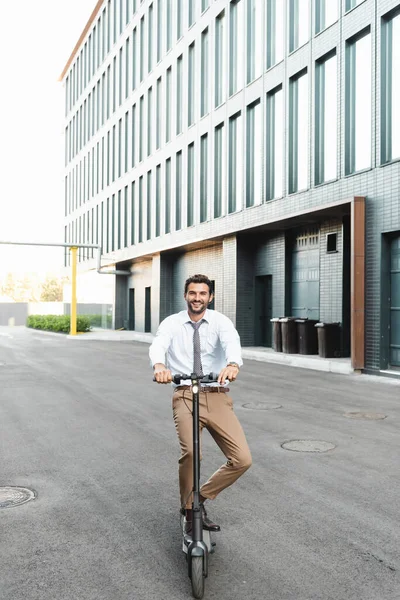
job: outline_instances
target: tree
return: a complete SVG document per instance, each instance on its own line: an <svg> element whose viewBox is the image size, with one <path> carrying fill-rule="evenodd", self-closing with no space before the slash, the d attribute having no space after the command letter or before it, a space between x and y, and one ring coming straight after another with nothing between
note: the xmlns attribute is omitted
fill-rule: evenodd
<svg viewBox="0 0 400 600"><path fill-rule="evenodd" d="M44 302L61 302L63 297L62 282L54 277L48 276L46 280L42 285L42 290L40 300Z"/></svg>

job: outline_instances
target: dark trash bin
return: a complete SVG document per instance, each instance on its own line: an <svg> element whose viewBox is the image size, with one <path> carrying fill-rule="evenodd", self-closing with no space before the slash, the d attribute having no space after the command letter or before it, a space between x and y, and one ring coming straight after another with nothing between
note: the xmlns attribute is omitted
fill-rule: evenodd
<svg viewBox="0 0 400 600"><path fill-rule="evenodd" d="M281 327L280 318L272 318L271 320L272 326L273 348L276 352L282 352L282 332Z"/></svg>
<svg viewBox="0 0 400 600"><path fill-rule="evenodd" d="M341 327L340 323L329 323L319 322L315 324L318 334L318 353L320 357L327 358L341 357Z"/></svg>
<svg viewBox="0 0 400 600"><path fill-rule="evenodd" d="M282 349L283 353L294 354L298 352L297 329L295 319L294 317L284 317L279 320L281 325L282 339Z"/></svg>
<svg viewBox="0 0 400 600"><path fill-rule="evenodd" d="M318 354L318 335L315 326L318 321L310 319L305 318L303 319L296 319L297 330L298 344L298 350L299 354L308 355Z"/></svg>

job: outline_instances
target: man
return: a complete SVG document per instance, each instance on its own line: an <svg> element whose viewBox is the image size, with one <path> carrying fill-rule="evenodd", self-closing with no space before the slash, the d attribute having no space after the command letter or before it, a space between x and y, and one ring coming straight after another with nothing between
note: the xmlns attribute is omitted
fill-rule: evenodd
<svg viewBox="0 0 400 600"><path fill-rule="evenodd" d="M204 528L213 531L219 531L220 527L209 518L204 508L204 502L208 499L215 499L219 493L237 480L251 465L251 454L242 428L233 410L233 405L226 382L236 380L242 364L240 338L230 319L218 312L207 308L213 299L212 284L207 276L196 274L185 281L184 296L188 309L166 318L160 325L149 352L156 381L161 384L171 383L173 374L198 374L218 373L218 384L201 385L199 406L200 432L206 427L224 454L227 460L200 489ZM175 387L173 395L173 417L180 444L179 474L181 513L185 513L188 524L187 533L191 532L192 512L193 464L192 437L192 395L189 380Z"/></svg>

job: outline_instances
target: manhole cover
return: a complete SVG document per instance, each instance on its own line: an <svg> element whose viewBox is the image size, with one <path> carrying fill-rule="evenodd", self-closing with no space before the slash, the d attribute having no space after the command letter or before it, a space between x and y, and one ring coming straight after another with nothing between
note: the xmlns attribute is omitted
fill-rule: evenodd
<svg viewBox="0 0 400 600"><path fill-rule="evenodd" d="M344 413L344 416L348 418L355 419L381 420L386 418L388 416L386 415L381 413L361 412L347 412L349 413Z"/></svg>
<svg viewBox="0 0 400 600"><path fill-rule="evenodd" d="M27 488L19 487L13 487L9 486L7 487L0 487L0 508L7 508L17 506L27 502L35 498L35 492Z"/></svg>
<svg viewBox="0 0 400 600"><path fill-rule="evenodd" d="M243 407L247 409L258 410L268 410L282 408L282 405L278 404L279 403L263 402L249 402L251 403L246 403L242 405Z"/></svg>
<svg viewBox="0 0 400 600"><path fill-rule="evenodd" d="M333 449L337 446L329 442L312 440L294 440L286 442L282 443L282 448L287 450L299 452L317 452L322 453Z"/></svg>

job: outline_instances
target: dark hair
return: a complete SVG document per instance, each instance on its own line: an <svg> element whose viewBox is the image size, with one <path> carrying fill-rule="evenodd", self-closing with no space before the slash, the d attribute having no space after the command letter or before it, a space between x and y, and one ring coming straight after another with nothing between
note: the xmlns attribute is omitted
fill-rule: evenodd
<svg viewBox="0 0 400 600"><path fill-rule="evenodd" d="M212 294L213 292L213 285L211 281L207 276L200 274L196 274L186 279L185 284L184 292L186 295L189 285L192 283L203 283L207 284L209 289L209 293Z"/></svg>

